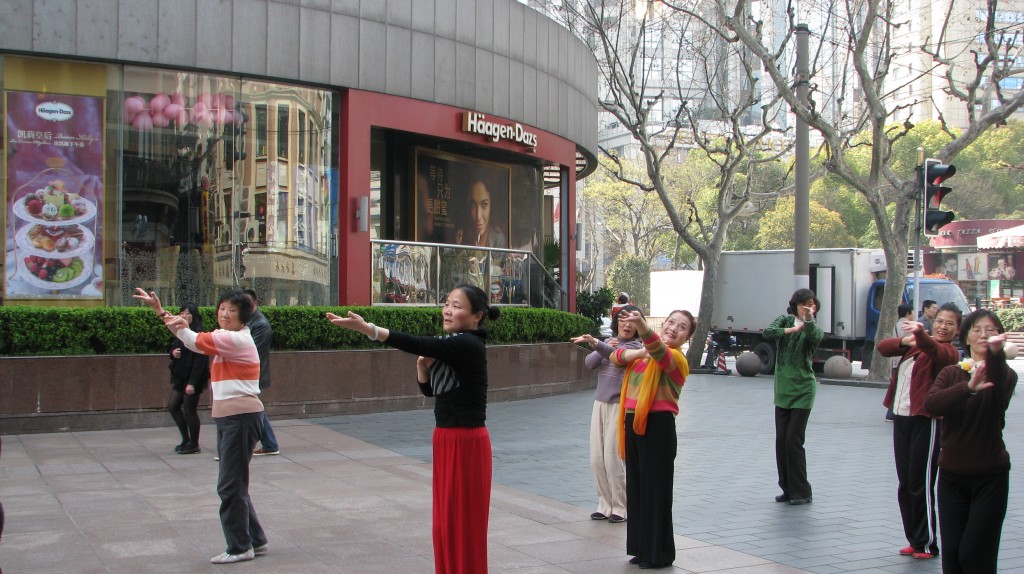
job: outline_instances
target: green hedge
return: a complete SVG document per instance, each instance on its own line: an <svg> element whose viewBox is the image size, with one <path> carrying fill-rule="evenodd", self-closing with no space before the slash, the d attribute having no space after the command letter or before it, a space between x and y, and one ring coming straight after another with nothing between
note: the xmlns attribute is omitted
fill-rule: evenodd
<svg viewBox="0 0 1024 574"><path fill-rule="evenodd" d="M2 306L0 310L0 355L21 356L165 353L171 336L149 308L134 307L81 308ZM379 325L414 334L429 335L441 334L441 309L433 307L260 307L274 328L273 350L314 350L379 348L381 344L370 341L363 335L331 325L324 316L327 311L343 314L350 310ZM546 309L504 307L499 320L486 323L490 344L566 342L569 338L592 330L592 321L580 315ZM206 330L216 327L214 307L204 307L200 310ZM176 308L168 306L168 310L175 312Z"/></svg>
<svg viewBox="0 0 1024 574"><path fill-rule="evenodd" d="M1024 308L1014 308L1010 309L999 309L995 311L1006 331L1020 332L1024 332Z"/></svg>

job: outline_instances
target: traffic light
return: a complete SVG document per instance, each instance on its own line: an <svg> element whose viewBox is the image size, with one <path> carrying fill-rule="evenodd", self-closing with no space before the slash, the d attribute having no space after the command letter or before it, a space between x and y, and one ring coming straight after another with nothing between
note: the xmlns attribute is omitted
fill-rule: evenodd
<svg viewBox="0 0 1024 574"><path fill-rule="evenodd" d="M956 216L952 211L940 210L941 203L948 194L952 192L952 188L940 185L951 178L956 172L955 166L944 164L936 160L928 160L925 165L925 175L924 235L929 236L938 236L940 228L954 220Z"/></svg>

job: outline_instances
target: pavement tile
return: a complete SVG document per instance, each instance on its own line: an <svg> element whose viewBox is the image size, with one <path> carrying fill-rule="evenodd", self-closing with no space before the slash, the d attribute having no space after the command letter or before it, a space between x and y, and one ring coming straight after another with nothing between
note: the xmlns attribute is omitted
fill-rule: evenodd
<svg viewBox="0 0 1024 574"><path fill-rule="evenodd" d="M426 574L433 571L430 495L432 413L425 411L274 421L282 455L253 459L251 494L272 545L269 555L229 569L210 566L209 557L223 551L215 489L217 465L212 459L214 427L202 427L203 455L177 456L172 452L177 436L173 428L5 436L0 473L0 497L9 518L0 549L0 563L9 572L134 572L158 572L232 571L316 574L329 572ZM680 437L674 506L677 559L671 572L790 573L887 572L936 574L942 569L939 560L913 561L893 554L902 541L891 454L891 427L882 422L879 389L821 385L807 433L809 477L814 487L814 503L800 508L776 504L771 378L692 376L684 388L677 428ZM632 573L624 552L625 528L588 519L596 503L587 450L592 393L583 392L489 405L488 424L494 447L494 480L488 544L491 573ZM1000 572L1024 573L1024 476L1011 475L1011 499L1003 533ZM1006 435L1013 460L1024 460L1024 444L1010 439L1024 427L1024 402L1015 401L1008 410Z"/></svg>

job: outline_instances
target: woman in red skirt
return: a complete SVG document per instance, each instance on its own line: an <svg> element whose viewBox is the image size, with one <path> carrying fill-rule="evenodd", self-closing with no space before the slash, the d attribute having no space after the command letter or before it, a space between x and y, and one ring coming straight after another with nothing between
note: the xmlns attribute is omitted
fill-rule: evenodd
<svg viewBox="0 0 1024 574"><path fill-rule="evenodd" d="M445 337L415 336L377 326L350 311L346 317L326 313L333 324L362 333L371 339L417 355L417 382L423 395L435 397L435 429L433 437L433 536L436 573L441 574L474 574L487 572L487 531L492 471L490 438L485 426L487 373L484 320L498 318L501 309L489 306L486 294L476 286L460 285L448 294L442 313Z"/></svg>

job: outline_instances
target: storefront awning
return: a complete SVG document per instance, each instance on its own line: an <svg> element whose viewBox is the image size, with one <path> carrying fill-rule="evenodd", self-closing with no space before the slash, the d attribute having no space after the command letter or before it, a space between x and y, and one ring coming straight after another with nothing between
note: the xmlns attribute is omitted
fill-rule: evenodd
<svg viewBox="0 0 1024 574"><path fill-rule="evenodd" d="M1015 227L988 234L977 238L977 248L984 250L1024 250L1024 225Z"/></svg>

